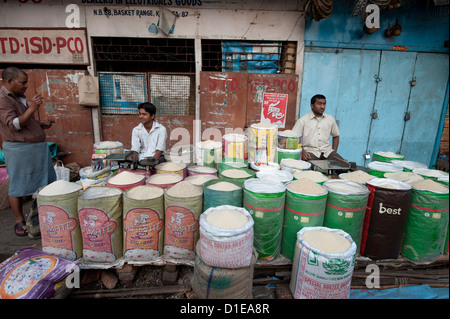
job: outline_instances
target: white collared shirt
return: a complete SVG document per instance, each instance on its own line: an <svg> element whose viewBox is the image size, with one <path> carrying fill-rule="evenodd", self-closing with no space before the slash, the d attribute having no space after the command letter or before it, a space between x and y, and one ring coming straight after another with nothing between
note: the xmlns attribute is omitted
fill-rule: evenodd
<svg viewBox="0 0 450 319"><path fill-rule="evenodd" d="M165 153L166 146L167 132L165 127L154 120L150 132L147 131L142 123L141 123L133 129L132 134L131 151L135 151L139 153L139 160L149 157L153 157L158 149L159 150Z"/></svg>
<svg viewBox="0 0 450 319"><path fill-rule="evenodd" d="M292 130L298 133L302 134L302 138L303 148L308 152L319 158L322 152L326 158L333 151L332 146L329 141L329 136L335 137L340 135L340 132L336 122L333 116L323 113L322 117L316 117L312 111L297 120Z"/></svg>

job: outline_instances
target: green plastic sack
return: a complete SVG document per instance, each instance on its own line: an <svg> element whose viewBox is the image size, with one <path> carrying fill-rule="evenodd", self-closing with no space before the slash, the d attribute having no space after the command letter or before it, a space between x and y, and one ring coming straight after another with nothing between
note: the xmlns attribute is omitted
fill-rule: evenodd
<svg viewBox="0 0 450 319"><path fill-rule="evenodd" d="M394 160L404 160L404 155L399 154L395 154L398 156L393 156L391 155L387 152L374 152L373 155L373 161L388 162L390 162Z"/></svg>
<svg viewBox="0 0 450 319"><path fill-rule="evenodd" d="M299 160L301 159L301 155L302 149L293 149L295 150L287 149L282 149L278 148L277 153L278 151L278 164L280 164L282 159L292 159Z"/></svg>
<svg viewBox="0 0 450 319"><path fill-rule="evenodd" d="M401 172L403 171L403 167L396 165L392 163L376 161L374 161L368 164L369 171L369 174L380 178L383 178L385 173L392 172Z"/></svg>
<svg viewBox="0 0 450 319"><path fill-rule="evenodd" d="M402 245L401 254L408 259L415 261L431 261L439 256L446 250L447 244L446 238L448 230L449 218L449 192L446 193L423 190L413 187L411 193L411 204Z"/></svg>
<svg viewBox="0 0 450 319"><path fill-rule="evenodd" d="M316 195L298 193L294 192L287 188L286 193L286 202L284 215L283 234L281 253L288 259L293 260L294 256L297 234L303 227L323 226L328 191L322 185L323 193Z"/></svg>
<svg viewBox="0 0 450 319"><path fill-rule="evenodd" d="M369 189L365 186L361 184L344 180L333 179L325 182L324 185L328 192L324 222L324 226L333 229L340 229L347 233L351 236L357 247L358 252L362 235L362 231L369 194Z"/></svg>
<svg viewBox="0 0 450 319"><path fill-rule="evenodd" d="M242 207L242 200L243 196L242 191L242 186L238 182L223 180L225 179L217 179L206 182L202 185L203 189L203 211L205 211L211 207L215 207L225 205L229 205L238 207ZM239 189L228 191L215 190L208 187L216 184L221 182L228 182L239 187Z"/></svg>
<svg viewBox="0 0 450 319"><path fill-rule="evenodd" d="M219 169L219 178L226 181L235 182L239 184L242 187L244 183L246 180L254 178L256 176L256 172L248 168L239 168L239 170L241 170L245 172L249 175L248 177L240 178L234 178L222 175L224 174L222 173L226 170L225 169L221 171ZM238 169L234 167L230 169Z"/></svg>
<svg viewBox="0 0 450 319"><path fill-rule="evenodd" d="M221 163L219 163L218 173L219 177L220 175L223 170L235 168L241 169L244 168L248 168L249 166L248 162L246 161L241 161L239 160L235 161L231 161L226 159L222 159Z"/></svg>
<svg viewBox="0 0 450 319"><path fill-rule="evenodd" d="M285 185L280 182L274 181L269 181L258 179L251 179L244 182L243 207L251 214L254 221L254 247L258 253L258 259L271 260L275 259L279 256L281 249L282 227L283 226L285 197Z"/></svg>

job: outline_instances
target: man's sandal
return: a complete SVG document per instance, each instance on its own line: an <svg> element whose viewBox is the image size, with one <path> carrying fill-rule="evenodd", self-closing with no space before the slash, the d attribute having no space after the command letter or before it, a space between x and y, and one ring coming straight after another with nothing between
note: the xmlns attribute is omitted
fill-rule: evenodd
<svg viewBox="0 0 450 319"><path fill-rule="evenodd" d="M23 221L16 224L15 223L14 230L16 235L20 237L23 237L28 236L28 231L22 227L26 226L26 225Z"/></svg>

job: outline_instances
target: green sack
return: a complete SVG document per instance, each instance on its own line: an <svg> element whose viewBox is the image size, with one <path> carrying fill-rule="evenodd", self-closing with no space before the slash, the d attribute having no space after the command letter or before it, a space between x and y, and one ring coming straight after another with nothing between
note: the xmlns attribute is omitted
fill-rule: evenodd
<svg viewBox="0 0 450 319"><path fill-rule="evenodd" d="M221 171L219 169L219 178L226 181L235 182L239 184L242 187L244 183L246 180L254 178L256 176L256 172L248 168L239 168L239 170L241 170L247 173L248 175L247 177L239 178L234 178L227 176L223 175L223 173L225 170L225 169ZM233 168L230 169L238 169L233 167Z"/></svg>
<svg viewBox="0 0 450 319"><path fill-rule="evenodd" d="M446 250L447 244L447 236L449 220L449 192L444 193L418 189L413 187L411 194L411 204L402 245L401 254L408 259L415 261L429 261L434 259L440 255Z"/></svg>
<svg viewBox="0 0 450 319"><path fill-rule="evenodd" d="M395 155L397 156L391 156L395 154L390 155L389 152L374 152L373 155L373 161L386 162L390 162L394 160L404 160L404 155L398 154Z"/></svg>
<svg viewBox="0 0 450 319"><path fill-rule="evenodd" d="M297 193L288 189L286 191L286 202L284 214L283 233L283 237L281 249L281 253L288 259L293 260L294 256L295 248L297 237L297 233L304 227L323 226L326 203L328 191L324 188L324 193L317 195L313 195Z"/></svg>
<svg viewBox="0 0 450 319"><path fill-rule="evenodd" d="M361 240L363 224L369 195L369 189L365 186L361 184L344 180L333 179L325 182L324 185L328 191L324 222L324 226L333 229L340 229L347 233L351 236L357 247L358 252Z"/></svg>
<svg viewBox="0 0 450 319"><path fill-rule="evenodd" d="M276 258L280 255L281 247L282 229L284 216L285 194L285 186L280 182L255 179L249 179L244 184L243 207L251 214L254 221L254 246L258 254L259 259L271 260Z"/></svg>
<svg viewBox="0 0 450 319"><path fill-rule="evenodd" d="M211 207L215 207L225 205L229 205L238 207L242 207L242 200L243 196L242 191L242 186L238 182L223 180L225 179L216 179L207 182L202 185L204 194L203 199L203 211L205 211ZM208 187L214 185L221 182L228 182L240 188L239 189L227 191L215 190Z"/></svg>

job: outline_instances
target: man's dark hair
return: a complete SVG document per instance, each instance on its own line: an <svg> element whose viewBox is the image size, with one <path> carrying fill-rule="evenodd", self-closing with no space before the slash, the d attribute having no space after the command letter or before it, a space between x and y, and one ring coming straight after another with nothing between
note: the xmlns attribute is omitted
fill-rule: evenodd
<svg viewBox="0 0 450 319"><path fill-rule="evenodd" d="M156 113L156 106L153 104L149 102L145 102L138 105L138 109L143 109L151 115L157 114Z"/></svg>
<svg viewBox="0 0 450 319"><path fill-rule="evenodd" d="M318 94L314 95L311 99L311 104L314 104L315 103L317 99L325 99L327 98L323 95L321 94Z"/></svg>
<svg viewBox="0 0 450 319"><path fill-rule="evenodd" d="M27 75L24 71L16 67L8 67L4 69L2 73L2 81L5 82L9 79L14 79L18 78L21 74L26 75Z"/></svg>

